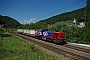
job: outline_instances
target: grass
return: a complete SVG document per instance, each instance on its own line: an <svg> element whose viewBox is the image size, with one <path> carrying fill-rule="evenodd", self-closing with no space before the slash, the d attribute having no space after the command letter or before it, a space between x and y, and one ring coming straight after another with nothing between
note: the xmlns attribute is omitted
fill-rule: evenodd
<svg viewBox="0 0 90 60"><path fill-rule="evenodd" d="M18 38L14 36L9 34L10 33L5 33L3 34L3 38L4 39L0 38L0 60L67 60L65 59L70 60L71 57L69 55L65 54L62 53L62 55L61 53L59 58L52 56L46 52L44 51L42 51L38 48L40 47L38 47L33 44L28 43L25 41Z"/></svg>
<svg viewBox="0 0 90 60"><path fill-rule="evenodd" d="M6 33L5 32L3 40L0 40L0 60L55 60L53 57L48 54L47 54L36 47L32 44L27 43L27 42L20 39L14 36L10 35Z"/></svg>

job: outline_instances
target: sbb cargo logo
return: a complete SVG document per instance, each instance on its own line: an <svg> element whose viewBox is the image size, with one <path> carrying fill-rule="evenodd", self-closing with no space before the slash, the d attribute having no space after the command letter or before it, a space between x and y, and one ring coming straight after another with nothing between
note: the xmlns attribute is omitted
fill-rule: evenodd
<svg viewBox="0 0 90 60"><path fill-rule="evenodd" d="M38 32L38 35L42 35L42 33L40 32Z"/></svg>
<svg viewBox="0 0 90 60"><path fill-rule="evenodd" d="M43 32L44 37L45 36L48 36L48 33L47 32Z"/></svg>

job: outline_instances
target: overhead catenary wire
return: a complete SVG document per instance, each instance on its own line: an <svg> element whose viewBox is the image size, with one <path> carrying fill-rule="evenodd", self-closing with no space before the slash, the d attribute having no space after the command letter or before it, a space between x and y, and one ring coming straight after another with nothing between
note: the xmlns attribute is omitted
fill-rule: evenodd
<svg viewBox="0 0 90 60"><path fill-rule="evenodd" d="M26 4L18 11L18 14L22 11L29 2L31 0L28 0ZM36 7L40 6L44 1L41 2L37 5L28 11L33 11Z"/></svg>
<svg viewBox="0 0 90 60"><path fill-rule="evenodd" d="M60 9L48 14L44 16L40 17L35 20L36 21L40 20L40 19L53 14L60 11L68 8L82 1L83 0L79 0L79 1L73 3ZM31 9L29 10L32 11L43 3L43 1ZM28 4L30 0L28 0L26 4L19 10L18 15L21 11L21 9L22 11L24 7Z"/></svg>
<svg viewBox="0 0 90 60"><path fill-rule="evenodd" d="M40 5L44 3L44 1L41 2L37 5L31 9L29 10L32 11L36 8L40 6Z"/></svg>
<svg viewBox="0 0 90 60"><path fill-rule="evenodd" d="M29 2L31 0L28 0L24 6L17 12L19 14L25 7Z"/></svg>
<svg viewBox="0 0 90 60"><path fill-rule="evenodd" d="M38 7L39 7L39 6L44 3L44 0L42 0L39 4L36 5L36 6L31 9L29 11L32 11ZM28 0L28 1L19 12L28 4L29 1L31 0ZM28 23L30 20L27 21ZM28 10L26 14L28 13ZM32 21L35 21L36 19ZM34 18L33 19L34 19ZM31 19L32 20L32 19Z"/></svg>
<svg viewBox="0 0 90 60"><path fill-rule="evenodd" d="M79 0L79 1L73 3L60 9L53 12L44 16L37 18L37 20L38 20L45 17L55 13L65 9L70 7L82 1L83 0ZM36 20L35 19L35 21L36 21Z"/></svg>
<svg viewBox="0 0 90 60"><path fill-rule="evenodd" d="M40 5L44 3L44 0L41 1L39 4L36 5L36 6L29 10L29 11L33 11L36 8L39 7ZM16 14L19 14L26 6L31 0L29 0L25 4ZM28 11L27 11L28 12ZM26 20L25 21L26 21Z"/></svg>

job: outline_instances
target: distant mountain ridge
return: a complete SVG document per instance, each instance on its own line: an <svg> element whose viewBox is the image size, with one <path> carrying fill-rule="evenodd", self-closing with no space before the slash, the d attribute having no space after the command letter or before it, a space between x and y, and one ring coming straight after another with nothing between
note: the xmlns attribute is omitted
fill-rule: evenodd
<svg viewBox="0 0 90 60"><path fill-rule="evenodd" d="M15 28L21 24L16 20L10 17L6 16L1 16L0 14L0 24L5 24L7 26L5 27Z"/></svg>
<svg viewBox="0 0 90 60"><path fill-rule="evenodd" d="M69 12L68 12L54 16L50 18L44 20L38 21L40 22L48 24L53 24L57 22L66 21L73 20L74 18L79 21L85 21L86 17L85 19L85 11L86 13L85 8L86 7L82 8ZM38 23L38 22L37 21L37 23Z"/></svg>

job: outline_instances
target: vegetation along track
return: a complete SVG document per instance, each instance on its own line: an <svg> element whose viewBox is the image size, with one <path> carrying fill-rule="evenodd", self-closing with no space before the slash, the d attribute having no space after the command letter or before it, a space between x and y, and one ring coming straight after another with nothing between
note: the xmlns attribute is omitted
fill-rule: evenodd
<svg viewBox="0 0 90 60"><path fill-rule="evenodd" d="M49 50L54 52L55 53L59 54L63 52L64 53L68 53L66 54L72 55L73 59L72 57L72 60L90 60L90 54L79 50L79 52L77 48L76 50L74 49L69 47L69 48L65 46L58 45L46 42L38 40L39 39L32 38L24 35L18 34L16 33L15 35L29 41L42 47Z"/></svg>

